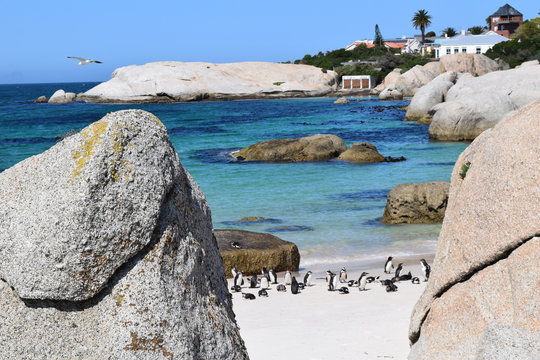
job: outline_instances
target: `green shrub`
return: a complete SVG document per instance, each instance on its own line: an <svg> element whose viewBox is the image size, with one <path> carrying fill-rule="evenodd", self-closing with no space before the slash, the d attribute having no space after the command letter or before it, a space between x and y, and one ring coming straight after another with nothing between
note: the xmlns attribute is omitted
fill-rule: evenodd
<svg viewBox="0 0 540 360"><path fill-rule="evenodd" d="M471 163L469 162L467 162L462 165L460 174L459 175L462 180L465 179L466 176L469 169L471 165Z"/></svg>

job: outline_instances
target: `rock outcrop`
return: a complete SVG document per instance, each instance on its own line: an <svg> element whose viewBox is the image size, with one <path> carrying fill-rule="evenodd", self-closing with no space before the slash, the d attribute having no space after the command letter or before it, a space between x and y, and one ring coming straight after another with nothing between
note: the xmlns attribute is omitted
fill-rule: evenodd
<svg viewBox="0 0 540 360"><path fill-rule="evenodd" d="M424 183L410 183L400 184L396 186L389 192L382 222L389 224L398 224L402 223L415 224L440 223L443 221L448 200L449 183L442 181Z"/></svg>
<svg viewBox="0 0 540 360"><path fill-rule="evenodd" d="M77 95L75 93L69 92L65 92L64 90L60 89L59 89L49 98L48 103L55 103L59 104L70 103L74 101Z"/></svg>
<svg viewBox="0 0 540 360"><path fill-rule="evenodd" d="M93 102L164 102L189 101L207 99L233 99L279 97L310 96L320 96L328 93L335 89L336 75L331 70L325 73L319 68L313 66L296 64L284 64L261 62L249 62L222 64L205 63L197 62L189 63L169 61L164 61L138 65L134 65L118 68L113 72L111 80L100 84L82 94L79 94L78 99Z"/></svg>
<svg viewBox="0 0 540 360"><path fill-rule="evenodd" d="M47 103L48 101L47 97L45 96L39 96L35 101L34 99L34 103Z"/></svg>
<svg viewBox="0 0 540 360"><path fill-rule="evenodd" d="M416 121L420 123L427 123L431 121L430 110L436 105L443 102L449 89L453 86L457 78L457 72L447 72L440 75L417 91L407 109L405 120L410 121Z"/></svg>
<svg viewBox="0 0 540 360"><path fill-rule="evenodd" d="M299 268L300 256L297 246L291 242L285 241L271 234L260 233L241 230L214 230L220 252L223 259L226 274L231 274L230 270L234 267L249 275L260 274L261 268L273 269L277 272L286 270L295 271ZM236 246L231 246L234 242Z"/></svg>
<svg viewBox="0 0 540 360"><path fill-rule="evenodd" d="M401 75L401 69L397 68L396 68L387 75L386 76L382 82L373 89L372 89L370 93L374 95L377 95L381 93L384 89L391 88L395 88L395 84L397 80Z"/></svg>
<svg viewBox="0 0 540 360"><path fill-rule="evenodd" d="M536 359L540 353L539 335L540 331L540 275L537 269L540 256L540 225L538 215L540 209L539 174L537 170L540 165L540 145L537 140L540 135L540 99L532 104L511 113L493 128L482 133L460 156L453 171L447 208L429 281L425 291L416 305L412 316L409 335L412 345L410 359Z"/></svg>
<svg viewBox="0 0 540 360"><path fill-rule="evenodd" d="M517 69L494 72L479 77L465 76L459 78L455 85L448 90L446 101L433 107L431 111L433 118L429 130L430 138L438 140L451 141L472 140L485 130L493 127L508 113L540 99L540 66L533 65Z"/></svg>
<svg viewBox="0 0 540 360"><path fill-rule="evenodd" d="M395 84L395 88L403 94L403 96L408 97L412 96L416 93L417 89L427 84L441 73L438 62L431 62L423 66L417 65L411 69L404 73L397 79Z"/></svg>
<svg viewBox="0 0 540 360"><path fill-rule="evenodd" d="M540 64L540 61L538 60L530 60L532 61L527 61L515 67L516 69L519 68L531 66L536 66Z"/></svg>
<svg viewBox="0 0 540 360"><path fill-rule="evenodd" d="M358 163L362 163L381 162L385 161L385 157L379 153L375 145L368 143L353 143L347 150L340 154L338 158L340 160L348 161Z"/></svg>
<svg viewBox="0 0 540 360"><path fill-rule="evenodd" d="M334 135L324 134L318 134L300 138L268 140L252 145L233 154L238 160L247 161L289 162L316 161L326 160L337 157L346 150L346 146L342 139Z"/></svg>
<svg viewBox="0 0 540 360"><path fill-rule="evenodd" d="M350 101L343 97L341 98L339 98L332 103L336 104L348 104L349 102Z"/></svg>
<svg viewBox="0 0 540 360"><path fill-rule="evenodd" d="M76 134L68 137L45 152L27 159L0 174L0 305L2 309L0 320L0 339L2 358L29 359L183 359L220 358L247 359L247 354L235 323L220 256L213 236L210 212L203 194L191 177L180 164L162 123L152 114L138 110L127 110L109 114Z"/></svg>
<svg viewBox="0 0 540 360"><path fill-rule="evenodd" d="M382 91L379 95L379 99L382 100L402 100L403 98L403 93L400 91L396 89L392 88L387 88Z"/></svg>
<svg viewBox="0 0 540 360"><path fill-rule="evenodd" d="M461 53L441 57L439 61L440 66L438 70L442 73L451 71L459 73L468 73L474 76L480 76L495 71L501 70L504 68L497 61L493 60L482 54L469 54Z"/></svg>

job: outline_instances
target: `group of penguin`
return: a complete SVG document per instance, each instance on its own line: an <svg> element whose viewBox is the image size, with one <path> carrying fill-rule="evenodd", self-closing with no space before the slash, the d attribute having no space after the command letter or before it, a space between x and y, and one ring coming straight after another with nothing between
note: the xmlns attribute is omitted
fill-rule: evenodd
<svg viewBox="0 0 540 360"><path fill-rule="evenodd" d="M386 292L393 292L398 291L397 282L410 280L414 284L420 284L420 277L413 277L410 271L406 274L403 273L403 263L399 263L394 272L394 276L390 279L380 279L380 276L375 277L371 276L366 272L362 272L358 280L348 280L346 268L342 268L338 275L328 269L325 278L329 291L337 291L341 294L349 294L349 288L357 286L360 291L365 291L367 283L379 283L386 288ZM276 288L278 292L287 292L286 285L290 285L291 294L297 294L308 286L312 286L312 272L308 271L304 277L303 282L298 282L289 270L285 273L284 284L278 284L278 278L276 272L272 269L268 270L263 266L260 279L256 274L249 278L249 288L255 289L259 286L258 297L268 297L267 289L270 288L270 284L277 284ZM255 294L242 292L242 285L244 285L244 278L242 272L233 267L231 271L233 276L233 285L230 291L242 293L243 298L247 300L256 300ZM432 269L425 259L420 259L421 269L424 281L428 281ZM393 257L389 257L384 265L384 274L392 274L394 268L393 261ZM339 284L345 284L349 285L340 287Z"/></svg>

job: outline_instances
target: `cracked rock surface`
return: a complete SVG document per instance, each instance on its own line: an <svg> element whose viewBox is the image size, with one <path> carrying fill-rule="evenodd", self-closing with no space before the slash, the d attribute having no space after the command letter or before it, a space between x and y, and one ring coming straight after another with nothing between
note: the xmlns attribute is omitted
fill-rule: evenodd
<svg viewBox="0 0 540 360"><path fill-rule="evenodd" d="M0 221L0 354L4 359L248 359L247 354L236 324L224 276L223 266L212 231L211 215L203 194L189 174L180 164L162 123L152 114L138 110L126 110L110 114L41 154L28 159L0 174L0 197L2 201Z"/></svg>
<svg viewBox="0 0 540 360"><path fill-rule="evenodd" d="M481 349L493 349L492 342L506 341L503 332L491 330L503 326L513 333L535 338L540 330L540 274L538 270L540 255L540 172L540 144L537 140L540 135L540 100L532 104L510 114L492 129L484 132L465 150L456 163L452 176L449 199L429 282L412 315L409 334L412 345L410 359L482 359ZM513 358L507 353L517 346L530 346L526 352L530 355L540 351L540 344L517 340L503 351L495 359ZM462 167L469 162L468 172Z"/></svg>

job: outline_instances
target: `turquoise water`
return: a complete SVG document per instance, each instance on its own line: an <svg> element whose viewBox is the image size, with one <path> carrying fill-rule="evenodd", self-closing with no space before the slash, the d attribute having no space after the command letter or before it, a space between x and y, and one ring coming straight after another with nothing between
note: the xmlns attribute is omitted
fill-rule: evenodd
<svg viewBox="0 0 540 360"><path fill-rule="evenodd" d="M427 126L402 121L405 112L398 108L408 105L407 101L381 102L369 97L343 105L334 105L332 98L292 99L133 105L121 104L32 104L32 100L41 95L49 96L60 87L66 91L81 92L95 85L91 83L0 85L0 171L28 157L39 153L54 145L65 132L81 129L109 112L129 108L145 109L157 115L169 129L170 136L184 166L190 171L205 193L211 208L215 228L233 228L274 233L281 238L295 242L301 251L303 267L327 263L368 261L391 253L395 256L433 252L441 225L382 225L379 220L383 213L387 192L398 183L449 180L454 162L468 144L462 143L429 142ZM262 140L310 135L317 133L330 133L340 136L348 144L366 141L374 143L383 155L407 157L406 162L357 165L339 161L288 164L244 163L234 161L229 153ZM257 216L274 219L273 223L239 224L234 221L246 216ZM278 226L298 226L299 231L275 232L272 228Z"/></svg>

